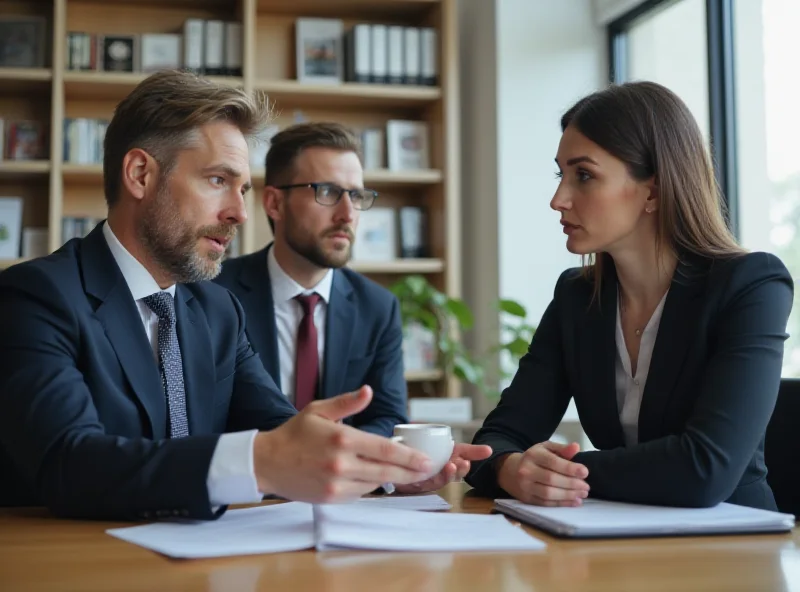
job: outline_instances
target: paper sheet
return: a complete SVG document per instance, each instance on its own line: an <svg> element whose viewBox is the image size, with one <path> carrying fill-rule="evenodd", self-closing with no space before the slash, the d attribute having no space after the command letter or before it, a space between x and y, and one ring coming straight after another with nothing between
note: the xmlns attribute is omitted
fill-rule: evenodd
<svg viewBox="0 0 800 592"><path fill-rule="evenodd" d="M315 505L314 510L315 524L317 531L317 551L351 549L394 551L526 551L545 549L545 543L529 535L521 528L512 524L503 516L450 513L435 513L419 512L410 520L408 511L390 509L382 507L372 508L361 505Z"/></svg>
<svg viewBox="0 0 800 592"><path fill-rule="evenodd" d="M429 494L425 495L401 496L394 495L375 497L367 497L357 500L354 504L360 504L371 507L382 507L392 509L396 509L418 511L441 511L451 509L451 505L440 496L436 494Z"/></svg>
<svg viewBox="0 0 800 592"><path fill-rule="evenodd" d="M425 511L449 509L449 504L438 495L401 497L363 498L351 503L314 506L297 501L228 511L216 521L172 521L106 530L111 536L175 558L201 558L296 551L306 549L351 549L393 551L411 551L532 550L544 548L544 544L513 525L503 516L474 515Z"/></svg>
<svg viewBox="0 0 800 592"><path fill-rule="evenodd" d="M315 543L312 505L298 502L279 504L228 511L216 521L195 521L165 522L139 526L111 529L106 532L110 535L175 558L202 558L292 551L313 548Z"/></svg>

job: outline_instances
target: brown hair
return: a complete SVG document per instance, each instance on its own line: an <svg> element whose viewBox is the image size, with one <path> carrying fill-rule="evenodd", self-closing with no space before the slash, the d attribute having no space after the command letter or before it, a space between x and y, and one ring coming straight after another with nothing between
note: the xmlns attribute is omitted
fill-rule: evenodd
<svg viewBox="0 0 800 592"><path fill-rule="evenodd" d="M121 170L124 157L132 148L143 149L159 163L161 177L168 175L173 166L177 153L189 145L198 127L217 121L227 121L236 126L248 139L258 133L269 121L270 111L265 95L256 92L252 97L240 89L212 82L206 78L185 71L165 70L151 75L139 84L117 107L105 134L103 167L105 196L109 209L118 202L121 185Z"/></svg>
<svg viewBox="0 0 800 592"><path fill-rule="evenodd" d="M273 136L270 142L270 147L266 157L265 168L265 186L277 186L289 183L294 171L294 165L297 158L304 150L311 148L326 148L348 152L355 152L361 159L361 147L360 142L353 132L345 126L335 122L310 122L292 125ZM274 221L268 217L268 221L274 233Z"/></svg>
<svg viewBox="0 0 800 592"><path fill-rule="evenodd" d="M570 125L587 138L626 164L628 173L640 182L654 177L659 201L657 233L657 248L670 247L679 258L692 255L709 259L732 257L746 252L737 243L725 221L725 205L720 194L709 155L700 129L685 103L673 92L661 85L651 82L633 82L611 86L581 99L562 116L561 123L562 132ZM584 259L584 276L593 279L595 296L599 296L605 254L595 254Z"/></svg>

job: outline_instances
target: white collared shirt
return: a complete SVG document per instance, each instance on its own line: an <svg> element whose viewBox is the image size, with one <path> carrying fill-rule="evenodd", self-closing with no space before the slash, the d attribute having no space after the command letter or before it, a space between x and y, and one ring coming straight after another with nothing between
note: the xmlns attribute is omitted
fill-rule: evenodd
<svg viewBox="0 0 800 592"><path fill-rule="evenodd" d="M220 436L211 460L207 481L209 499L212 506L216 506L240 503L254 503L260 501L263 496L258 490L254 469L253 452L253 443L257 430L224 434ZM114 234L106 220L102 230L111 252L122 274L135 301L148 338L152 346L156 362L158 362L158 316L144 303L143 298L161 291L169 292L174 298L176 290L175 284L162 290L149 272L122 244Z"/></svg>
<svg viewBox="0 0 800 592"><path fill-rule="evenodd" d="M279 356L280 382L281 389L293 404L295 400L295 365L297 334L303 315L302 305L294 299L297 295L319 294L321 298L314 311L314 321L317 333L319 368L319 376L322 377L325 346L325 331L327 310L330 299L334 271L330 268L323 278L311 289L304 289L281 268L274 255L274 248L269 248L267 256L267 265L273 299Z"/></svg>
<svg viewBox="0 0 800 592"><path fill-rule="evenodd" d="M620 422L622 426L626 448L634 446L638 443L638 421L641 402L647 379L653 351L665 301L668 291L663 297L643 331L641 335L636 374L632 376L631 367L631 361L627 350L621 320L619 297L617 299L616 340L617 352L615 368L615 377L616 395Z"/></svg>

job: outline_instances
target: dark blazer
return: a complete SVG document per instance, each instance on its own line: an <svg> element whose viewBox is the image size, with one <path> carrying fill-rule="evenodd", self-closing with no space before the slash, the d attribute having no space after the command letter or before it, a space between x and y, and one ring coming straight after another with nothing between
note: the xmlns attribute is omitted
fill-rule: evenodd
<svg viewBox="0 0 800 592"><path fill-rule="evenodd" d="M0 275L0 470L3 476L0 505L47 505L55 514L71 517L127 519L181 516L206 520L220 515L210 507L206 482L210 462L220 433L257 428L269 431L297 413L276 387L246 340L243 311L230 292L210 282L177 286L175 299L178 336L181 348L191 437L168 439L165 397L158 367L133 297L98 225L84 240L73 240L51 255L9 268Z"/></svg>
<svg viewBox="0 0 800 592"><path fill-rule="evenodd" d="M678 266L664 306L639 414L637 446L625 448L615 392L615 339L617 278L612 264L607 267L599 300L592 301L593 285L575 270L566 271L556 284L555 293L512 382L473 440L494 447L492 459L474 464L466 481L487 496L505 496L497 485L493 461L507 452L520 452L551 437L573 396L584 430L597 450L578 453L573 459L589 468L590 496L634 503L700 507L726 502L774 510L774 497L767 483L763 449L765 431L776 402L780 381L787 322L793 299L793 280L780 260L766 253L753 253L726 260L687 260Z"/></svg>
<svg viewBox="0 0 800 592"><path fill-rule="evenodd" d="M363 412L346 420L348 424L365 431L386 436L392 436L394 425L407 422L407 388L404 376L402 345L403 335L398 301L391 292L352 270L344 268L335 270L326 319L323 373L319 397L328 398L357 389L366 384L373 388L374 399ZM270 374L280 386L279 354L272 292L267 263L268 247L255 253L226 261L222 273L214 280L235 293L245 310L250 341Z"/></svg>

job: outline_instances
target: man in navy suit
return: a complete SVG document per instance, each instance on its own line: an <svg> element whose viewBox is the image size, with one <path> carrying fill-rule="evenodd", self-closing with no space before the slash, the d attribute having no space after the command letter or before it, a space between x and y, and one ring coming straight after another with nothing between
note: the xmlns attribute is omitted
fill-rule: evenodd
<svg viewBox="0 0 800 592"><path fill-rule="evenodd" d="M407 392L403 369L402 330L398 300L386 289L344 266L348 262L360 210L372 207L376 193L363 188L363 173L357 152L357 141L348 130L336 124L311 123L292 126L273 137L266 163L267 175L263 198L275 239L269 246L253 254L226 261L216 281L236 294L246 313L250 341L266 368L299 410L314 399L327 399L348 388L368 384L375 392L369 407L349 420L358 429L390 437L396 424L406 423ZM303 341L304 318L313 317L314 323L307 323L315 333L308 348ZM314 310L305 315L302 295L316 295ZM348 195L341 188L354 188ZM313 383L306 378L315 374ZM301 182L292 187L296 177Z"/></svg>
<svg viewBox="0 0 800 592"><path fill-rule="evenodd" d="M104 183L109 216L84 239L70 241L52 255L10 268L0 276L0 470L4 476L0 505L45 505L62 516L118 519L178 516L207 520L219 516L227 504L259 501L266 493L304 501L338 501L360 496L387 481L408 484L419 482L430 469L429 459L399 444L339 423L370 405L371 388L310 404L299 414L278 389L246 339L244 312L234 295L208 280L218 275L225 248L246 216L243 197L250 185L247 138L265 122L265 103L239 91L184 73L163 71L148 78L119 104L106 133L104 148Z"/></svg>
<svg viewBox="0 0 800 592"><path fill-rule="evenodd" d="M350 130L335 123L319 122L294 125L273 136L267 156L263 204L274 235L274 242L254 254L227 261L216 281L230 289L239 299L247 315L247 330L251 343L272 376L279 377L282 390L299 410L311 401L331 397L341 390L352 390L366 383L375 391L370 405L345 421L361 430L390 437L395 424L406 422L407 393L403 370L402 329L398 301L388 290L344 266L349 261L360 211L370 209L378 193L364 187L358 142ZM426 487L434 488L462 475L467 463L457 462ZM475 449L459 444L455 455L463 460L475 454ZM402 491L414 491L418 488L398 488Z"/></svg>

